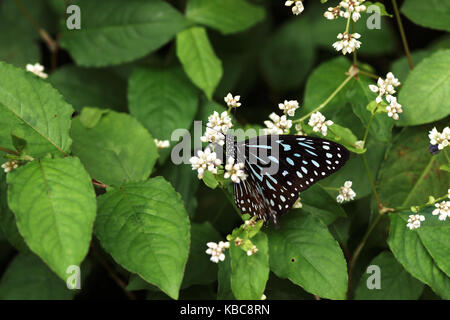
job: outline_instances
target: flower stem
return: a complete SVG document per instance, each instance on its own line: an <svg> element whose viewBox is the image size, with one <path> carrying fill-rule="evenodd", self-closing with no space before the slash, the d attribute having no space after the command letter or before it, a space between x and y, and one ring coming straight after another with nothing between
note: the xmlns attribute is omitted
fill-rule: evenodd
<svg viewBox="0 0 450 320"><path fill-rule="evenodd" d="M362 154L362 157L363 161L366 171L371 188L377 202L379 210L381 211L383 208L383 206L381 202L375 186L373 180L368 163L367 159L365 154Z"/></svg>
<svg viewBox="0 0 450 320"><path fill-rule="evenodd" d="M365 132L363 140L364 142L364 146L365 146L369 131L370 126L374 117L375 113L372 112L367 126Z"/></svg>
<svg viewBox="0 0 450 320"><path fill-rule="evenodd" d="M361 70L359 70L358 73L362 75L364 75L370 77L374 79L378 79L380 77L375 74Z"/></svg>
<svg viewBox="0 0 450 320"><path fill-rule="evenodd" d="M293 120L293 123L296 123L304 121L306 119L314 113L320 110L326 106L344 87L354 76L355 75L351 74L339 85L339 87L335 89L329 97L321 104L316 108L310 112L306 115L297 120Z"/></svg>
<svg viewBox="0 0 450 320"><path fill-rule="evenodd" d="M396 0L392 0L394 11L399 29L399 30L402 40L405 52L408 60L409 66L411 70L414 69L414 66L409 48L406 37L401 19L400 14Z"/></svg>
<svg viewBox="0 0 450 320"><path fill-rule="evenodd" d="M0 146L0 151L2 151L6 153L15 155L20 156L20 153L14 150L13 150Z"/></svg>

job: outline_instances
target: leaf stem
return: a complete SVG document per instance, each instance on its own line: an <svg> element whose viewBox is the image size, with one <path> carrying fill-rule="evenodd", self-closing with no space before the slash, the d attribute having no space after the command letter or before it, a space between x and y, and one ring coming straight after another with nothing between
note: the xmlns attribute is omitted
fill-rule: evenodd
<svg viewBox="0 0 450 320"><path fill-rule="evenodd" d="M380 77L375 74L361 70L359 70L358 73L372 78L374 79L378 79Z"/></svg>
<svg viewBox="0 0 450 320"><path fill-rule="evenodd" d="M366 128L363 140L364 142L364 146L365 146L369 131L370 126L373 120L375 113L371 112L371 116L369 120L368 124Z"/></svg>
<svg viewBox="0 0 450 320"><path fill-rule="evenodd" d="M404 48L408 61L410 69L413 70L414 66L409 48L406 37L401 19L400 14L396 0L392 0L394 11L399 29L399 30Z"/></svg>
<svg viewBox="0 0 450 320"><path fill-rule="evenodd" d="M310 112L306 115L297 120L293 120L293 123L296 123L304 121L306 119L314 113L320 110L326 106L344 87L354 76L354 74L351 74L347 76L347 77L331 94L325 101L316 108Z"/></svg>
<svg viewBox="0 0 450 320"><path fill-rule="evenodd" d="M20 156L20 153L14 150L13 150L0 146L0 151L2 151L6 153L11 154L18 156Z"/></svg>

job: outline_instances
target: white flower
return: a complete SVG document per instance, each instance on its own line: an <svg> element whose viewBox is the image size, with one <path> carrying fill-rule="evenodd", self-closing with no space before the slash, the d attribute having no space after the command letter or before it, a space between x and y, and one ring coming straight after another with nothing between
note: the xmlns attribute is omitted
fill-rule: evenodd
<svg viewBox="0 0 450 320"><path fill-rule="evenodd" d="M431 146L432 145L437 145L439 150L443 149L449 145L450 135L450 128L446 127L444 128L442 133L438 132L436 128L434 127L429 133L428 137L429 137Z"/></svg>
<svg viewBox="0 0 450 320"><path fill-rule="evenodd" d="M386 108L387 113L388 111L388 116L393 118L394 120L398 120L399 118L399 113L402 113L402 108L400 104L397 101L396 97L389 95L386 98L386 100L390 103Z"/></svg>
<svg viewBox="0 0 450 320"><path fill-rule="evenodd" d="M18 168L19 165L17 161L13 160L10 160L1 165L1 166L4 170L5 173L7 173L17 168Z"/></svg>
<svg viewBox="0 0 450 320"><path fill-rule="evenodd" d="M377 85L369 85L369 89L373 92L378 93L378 95L375 102L380 103L382 100L382 96L386 94L386 99L389 95L393 95L396 92L394 88L400 85L400 83L397 78L396 79L392 72L390 72L386 75L386 79L378 78L377 83Z"/></svg>
<svg viewBox="0 0 450 320"><path fill-rule="evenodd" d="M443 201L439 203L436 203L435 206L437 208L433 210L432 214L435 215L439 215L439 220L444 221L445 221L447 217L450 217L450 201Z"/></svg>
<svg viewBox="0 0 450 320"><path fill-rule="evenodd" d="M208 121L206 130L205 135L200 138L202 142L206 142L217 143L223 146L226 133L233 125L232 121L230 116L229 116L227 111L225 111L220 114L215 110L214 113L208 117Z"/></svg>
<svg viewBox="0 0 450 320"><path fill-rule="evenodd" d="M224 101L227 103L228 107L232 107L236 108L241 106L241 105L240 101L239 103L240 97L239 95L232 97L234 96L230 93L229 92L225 98L224 96Z"/></svg>
<svg viewBox="0 0 450 320"><path fill-rule="evenodd" d="M266 300L267 298L265 294L264 293L261 297L261 300Z"/></svg>
<svg viewBox="0 0 450 320"><path fill-rule="evenodd" d="M448 189L448 197L450 200L450 189Z"/></svg>
<svg viewBox="0 0 450 320"><path fill-rule="evenodd" d="M190 161L193 170L198 170L198 179L202 179L204 173L207 170L214 174L217 174L217 166L221 165L221 160L216 158L216 153L211 151L208 146L204 151L200 150L197 153L198 156L191 157L189 161Z"/></svg>
<svg viewBox="0 0 450 320"><path fill-rule="evenodd" d="M360 48L361 42L356 39L359 39L361 34L357 33L352 33L354 34L343 32L345 33L339 33L337 37L340 40L333 43L333 47L338 51L342 51L343 54L351 53L356 50Z"/></svg>
<svg viewBox="0 0 450 320"><path fill-rule="evenodd" d="M336 199L338 203L342 203L345 201L349 201L353 200L356 195L356 193L351 189L352 183L352 181L346 181L344 184L344 186L340 188L339 193L339 194Z"/></svg>
<svg viewBox="0 0 450 320"><path fill-rule="evenodd" d="M257 247L254 245L253 246L250 250L247 251L247 255L250 256L257 253L258 251Z"/></svg>
<svg viewBox="0 0 450 320"><path fill-rule="evenodd" d="M358 149L362 149L360 150L364 149L364 146L365 142L363 140L359 140L355 142L355 147Z"/></svg>
<svg viewBox="0 0 450 320"><path fill-rule="evenodd" d="M426 218L422 215L417 214L415 215L409 215L408 224L407 222L407 227L411 230L419 228L421 225L421 221L424 221L425 219Z"/></svg>
<svg viewBox="0 0 450 320"><path fill-rule="evenodd" d="M154 139L155 144L156 144L158 149L168 148L170 146L170 142L167 140L162 140Z"/></svg>
<svg viewBox="0 0 450 320"><path fill-rule="evenodd" d="M340 2L339 6L342 8L346 9L346 11L341 11L341 16L348 18L351 14L352 19L356 22L361 16L361 14L360 13L366 10L366 6L361 4L365 1L363 0L358 0L360 1L354 0L345 0Z"/></svg>
<svg viewBox="0 0 450 320"><path fill-rule="evenodd" d="M295 209L299 208L302 208L302 205L300 196L299 196L293 205L292 208L297 208Z"/></svg>
<svg viewBox="0 0 450 320"><path fill-rule="evenodd" d="M291 100L289 101L285 100L284 103L281 103L277 106L279 106L279 109L283 110L284 114L286 114L290 116L294 116L295 112L295 110L299 108L299 104L297 100Z"/></svg>
<svg viewBox="0 0 450 320"><path fill-rule="evenodd" d="M43 72L45 67L38 63L37 63L33 65L31 64L27 64L26 66L26 70L33 73L38 76L44 79L45 79L49 76L47 74Z"/></svg>
<svg viewBox="0 0 450 320"><path fill-rule="evenodd" d="M268 121L263 121L267 128L263 130L268 134L279 134L288 133L290 128L292 127L292 120L288 120L286 116L287 115L282 115L281 117L274 113L270 113L269 117L272 121L266 120Z"/></svg>
<svg viewBox="0 0 450 320"><path fill-rule="evenodd" d="M312 127L314 132L321 132L323 136L327 136L327 130L329 125L330 127L333 123L334 122L330 120L326 120L324 116L318 111L314 113L313 113L310 118L308 122L308 124Z"/></svg>
<svg viewBox="0 0 450 320"><path fill-rule="evenodd" d="M307 135L303 132L302 128L302 124L301 123L297 123L295 126L296 133L294 134L296 135L305 136Z"/></svg>
<svg viewBox="0 0 450 320"><path fill-rule="evenodd" d="M292 8L292 10L293 14L297 15L301 14L304 10L304 7L302 1L295 1L287 0L284 5L289 7L293 5L294 3L294 5Z"/></svg>
<svg viewBox="0 0 450 320"><path fill-rule="evenodd" d="M327 10L324 14L325 18L332 20L338 18L340 15L341 10L339 6L336 7L330 7L329 6L328 11Z"/></svg>
<svg viewBox="0 0 450 320"><path fill-rule="evenodd" d="M244 180L245 180L247 176L244 171L244 163L236 163L235 165L235 161L233 157L229 157L226 165L225 166L226 173L224 174L224 178L228 179L229 177L235 183L239 183Z"/></svg>
<svg viewBox="0 0 450 320"><path fill-rule="evenodd" d="M206 251L207 254L211 255L211 256L210 260L215 263L217 263L220 261L224 261L225 258L224 251L229 248L229 242L225 242L221 241L218 244L214 242L208 242L207 245L208 249Z"/></svg>

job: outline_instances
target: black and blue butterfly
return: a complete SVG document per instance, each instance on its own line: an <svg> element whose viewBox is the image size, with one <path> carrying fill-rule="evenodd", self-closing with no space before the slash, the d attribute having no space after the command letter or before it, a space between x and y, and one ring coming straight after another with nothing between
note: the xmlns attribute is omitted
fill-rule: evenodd
<svg viewBox="0 0 450 320"><path fill-rule="evenodd" d="M227 133L225 145L227 157L231 156L239 162L244 162L244 168L247 178L239 183L234 183L234 201L243 214L255 215L266 223L271 220L276 226L280 216L289 210L299 197L299 193L307 189L318 181L327 177L341 168L349 158L349 151L340 144L321 138L292 135L274 135L260 136L242 141L235 141L235 137ZM273 167L277 168L274 172Z"/></svg>

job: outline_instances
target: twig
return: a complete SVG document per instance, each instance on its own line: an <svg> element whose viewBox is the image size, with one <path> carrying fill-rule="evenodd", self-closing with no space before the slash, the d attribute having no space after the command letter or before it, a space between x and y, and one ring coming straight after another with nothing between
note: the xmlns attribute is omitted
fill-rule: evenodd
<svg viewBox="0 0 450 320"><path fill-rule="evenodd" d="M396 0L392 0L394 11L398 25L404 48L408 61L411 70L413 70L414 66L409 48L404 30Z"/></svg>

